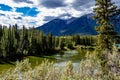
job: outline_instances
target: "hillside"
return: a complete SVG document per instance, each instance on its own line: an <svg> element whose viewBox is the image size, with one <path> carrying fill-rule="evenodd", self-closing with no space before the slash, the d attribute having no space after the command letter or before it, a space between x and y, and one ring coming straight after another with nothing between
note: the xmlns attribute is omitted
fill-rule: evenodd
<svg viewBox="0 0 120 80"><path fill-rule="evenodd" d="M77 34L84 35L96 35L97 33L95 30L96 22L93 18L94 14L91 13L91 14L84 15L78 18L72 17L71 19L65 20L58 18L51 21L43 25L36 28L38 30L42 30L44 33L45 34L51 33L56 36L67 35ZM117 22L113 22L115 27L115 31L117 31L120 35L120 29L119 24L120 26L120 20L119 22L115 23ZM120 16L117 17L120 19Z"/></svg>

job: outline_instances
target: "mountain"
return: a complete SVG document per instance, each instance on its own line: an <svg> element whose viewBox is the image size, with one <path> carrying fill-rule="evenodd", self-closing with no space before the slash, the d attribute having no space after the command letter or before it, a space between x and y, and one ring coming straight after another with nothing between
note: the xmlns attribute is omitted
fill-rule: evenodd
<svg viewBox="0 0 120 80"><path fill-rule="evenodd" d="M47 23L42 26L35 28L38 30L40 30L44 32L44 34L53 33L51 34L59 36L63 33L60 32L68 25L66 25L66 21L61 19L55 19Z"/></svg>
<svg viewBox="0 0 120 80"><path fill-rule="evenodd" d="M96 32L94 27L96 24L96 23L93 19L93 15L91 14L88 15L85 15L79 18L77 18L73 21L71 23L67 24L66 30L67 31L62 34L67 35L78 34L87 35L94 35L98 33Z"/></svg>
<svg viewBox="0 0 120 80"><path fill-rule="evenodd" d="M96 35L97 33L95 29L95 26L97 26L96 23L95 19L94 21L93 18L94 14L91 13L91 14L84 15L78 18L73 17L69 19L65 20L58 18L51 21L43 25L36 28L38 30L42 30L44 33L45 34L51 33L56 36L69 35L75 34L86 35ZM116 23L117 22L112 23L115 25L115 29L120 35L120 21ZM116 16L119 18L120 20L120 16Z"/></svg>

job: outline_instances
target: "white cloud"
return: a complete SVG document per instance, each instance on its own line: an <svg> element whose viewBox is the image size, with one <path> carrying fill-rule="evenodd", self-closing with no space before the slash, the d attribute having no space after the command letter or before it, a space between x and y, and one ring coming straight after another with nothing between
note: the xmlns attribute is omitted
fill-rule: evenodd
<svg viewBox="0 0 120 80"><path fill-rule="evenodd" d="M12 11L0 11L0 13L5 14L5 16L0 16L0 24L8 24L6 25L18 23L18 25L24 25L28 27L28 26L32 27L33 26L38 27L36 26L40 26L42 25L50 20L54 19L56 16L56 18L60 16L60 15L69 14L74 17L80 17L82 15L89 13L91 13L94 5L92 4L94 4L94 0L65 0L61 1L59 0L62 4L64 2L67 6L63 5L63 7L61 4L61 8L60 6L55 7L54 5L54 8L47 8L48 6L47 7L44 5L42 5L42 1L45 1L43 0L29 0L29 2L32 2L32 4L27 2L24 2L28 0L25 0L25 1L22 0L22 3L20 0L18 4L17 2L19 1L16 2L12 0L0 0L0 4L4 4L9 6L13 8ZM22 13L18 13L14 11L16 11L15 7L36 7L37 9L40 13L35 16L37 17L23 16L22 15ZM51 19L46 20L46 16L47 18L49 15L49 19L50 17ZM117 1L118 2L117 5L119 2L118 0L114 0L115 3ZM21 17L23 18L21 19L17 19L19 16L19 18ZM66 19L69 16L65 16ZM57 1L57 0L53 0L56 1ZM51 0L47 0L49 1ZM45 2L44 4L46 4ZM78 3L79 2L81 3Z"/></svg>
<svg viewBox="0 0 120 80"><path fill-rule="evenodd" d="M12 23L14 24L18 21L14 20L15 17L20 17L21 13L14 12L8 11L1 11L0 9L0 13L3 14L4 14L4 16L0 16L1 18L0 19L0 23L4 22L5 23L8 25Z"/></svg>
<svg viewBox="0 0 120 80"><path fill-rule="evenodd" d="M70 4L68 3L73 3L75 1L73 0L65 0L65 3Z"/></svg>
<svg viewBox="0 0 120 80"><path fill-rule="evenodd" d="M5 16L0 16L0 24L7 25L7 26L17 24L21 27L24 25L27 27L31 27L35 25L35 24L32 23L33 20L33 22L38 20L35 19L37 18L27 16L25 17L20 16L23 14L21 13L14 12L8 11L2 11L0 10L0 11L1 14L5 14ZM17 18L18 18L18 19L17 20Z"/></svg>
<svg viewBox="0 0 120 80"><path fill-rule="evenodd" d="M1 1L0 3L5 4L12 7L13 8L11 12L10 11L8 12L1 12L7 16L4 16L5 20L6 18L5 22L2 23L9 24L13 24L18 23L19 26L20 24L20 26L24 24L25 25L28 27L29 25L30 27L34 25L35 27L40 26L49 21L50 20L46 20L45 22L46 17L50 16L52 18L53 16L53 20L56 16L56 18L60 16L60 15L69 14L74 17L78 17L82 15L83 13L87 12L87 10L83 11L79 11L74 8L73 9L72 3L76 0L70 0L60 1L61 3L65 2L63 3L67 4L67 6L61 7L51 8L47 8L43 5L40 3L45 0L28 0L33 2L33 4L31 4L24 2L17 3L12 0L6 1L8 0L1 0ZM37 7L38 11L40 11L40 12L36 17L24 16L25 17L21 16L22 14L23 13L19 13L15 12L15 7L27 7L25 6L32 7ZM18 17L22 17L22 20L18 19L19 20L13 19ZM66 18L68 18L68 16L63 17ZM56 1L58 0L53 0Z"/></svg>

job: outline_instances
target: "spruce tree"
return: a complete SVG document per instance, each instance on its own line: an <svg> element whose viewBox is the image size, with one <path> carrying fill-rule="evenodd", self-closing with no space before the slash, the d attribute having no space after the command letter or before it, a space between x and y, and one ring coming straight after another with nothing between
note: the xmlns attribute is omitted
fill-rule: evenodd
<svg viewBox="0 0 120 80"><path fill-rule="evenodd" d="M43 48L44 44L44 40L43 42L44 38L44 36L42 31L39 31L38 38L37 39L39 47L38 50L41 52L45 51L44 50L44 46Z"/></svg>
<svg viewBox="0 0 120 80"><path fill-rule="evenodd" d="M102 50L107 49L112 49L112 47L114 40L114 36L117 34L114 30L113 20L114 21L118 20L116 18L116 16L120 14L120 9L117 8L117 6L115 6L115 4L110 1L112 0L95 0L96 2L94 10L95 15L94 18L97 22L98 26L97 25L96 29L98 32L99 33L98 37L99 41L98 39L98 45L99 49L104 49Z"/></svg>
<svg viewBox="0 0 120 80"><path fill-rule="evenodd" d="M20 37L18 28L17 24L16 24L12 26L12 30L13 42L14 42L13 45L13 49L16 54L17 52L19 44L18 46L18 44L20 40Z"/></svg>
<svg viewBox="0 0 120 80"><path fill-rule="evenodd" d="M34 29L34 27L32 28L28 31L28 38L29 42L28 40L29 44L28 43L29 47L29 52L30 54L34 54L37 53L37 47L36 49L37 46L36 33Z"/></svg>
<svg viewBox="0 0 120 80"><path fill-rule="evenodd" d="M27 54L28 50L27 52L28 49L28 45L29 47L28 43L29 45L28 34L28 30L24 27L26 26L23 26L22 31L20 33L20 37L19 46L17 52L21 54Z"/></svg>
<svg viewBox="0 0 120 80"><path fill-rule="evenodd" d="M2 51L2 56L5 57L9 55L8 51L9 53L9 38L8 40L9 36L9 32L6 26L4 26L2 31L3 33L3 35L1 41L0 40L1 46L1 51L2 49L1 53Z"/></svg>
<svg viewBox="0 0 120 80"><path fill-rule="evenodd" d="M50 33L46 36L47 48L50 49L52 48L52 34Z"/></svg>

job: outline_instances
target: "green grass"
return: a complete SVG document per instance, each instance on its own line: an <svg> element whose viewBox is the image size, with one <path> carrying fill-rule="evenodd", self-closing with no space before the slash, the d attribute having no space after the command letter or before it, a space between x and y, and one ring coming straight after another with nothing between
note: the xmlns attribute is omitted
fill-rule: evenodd
<svg viewBox="0 0 120 80"><path fill-rule="evenodd" d="M14 64L4 63L2 64L0 64L0 73L1 75L2 71L5 71L15 66Z"/></svg>
<svg viewBox="0 0 120 80"><path fill-rule="evenodd" d="M30 63L31 63L31 67L33 68L38 65L42 63L43 59L44 60L46 59L43 57L39 57L31 56L27 56L29 57L25 57L25 59L28 58ZM0 64L0 74L4 71L5 71L16 66L14 65L17 63L13 62L8 63L4 62L5 63ZM55 60L51 58L48 60L53 61Z"/></svg>
<svg viewBox="0 0 120 80"><path fill-rule="evenodd" d="M29 56L25 58L28 58L30 63L31 63L31 67L34 67L42 63L43 60L45 60L45 58L44 57L35 57L35 56ZM50 61L52 61L52 59L49 59ZM47 58L46 58L47 59Z"/></svg>

